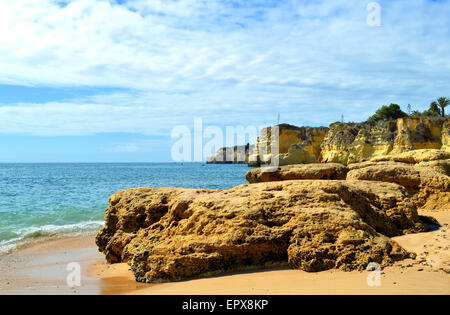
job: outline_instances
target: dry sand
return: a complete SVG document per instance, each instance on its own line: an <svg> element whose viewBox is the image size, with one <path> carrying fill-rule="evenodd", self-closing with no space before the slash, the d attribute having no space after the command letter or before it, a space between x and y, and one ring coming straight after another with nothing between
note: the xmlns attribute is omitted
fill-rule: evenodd
<svg viewBox="0 0 450 315"><path fill-rule="evenodd" d="M215 294L388 294L450 294L450 211L420 213L434 217L443 225L438 229L431 232L407 235L393 238L405 248L417 254L417 259L403 261L383 270L380 275L380 286L368 286L367 277L374 274L367 271L361 272L344 272L335 270L313 273L287 269L276 269L260 271L234 273L218 277L212 277L179 282L156 284L143 284L135 282L127 264L106 265L102 254L96 250L93 235L56 239L40 240L24 248L20 248L9 255L0 256L0 294ZM82 271L81 286L72 288L67 285L66 279L70 272L65 269L70 262L79 262Z"/></svg>

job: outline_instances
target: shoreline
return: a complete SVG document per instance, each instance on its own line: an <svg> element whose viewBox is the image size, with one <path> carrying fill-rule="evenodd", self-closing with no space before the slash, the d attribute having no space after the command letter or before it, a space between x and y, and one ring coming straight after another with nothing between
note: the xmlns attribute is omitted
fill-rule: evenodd
<svg viewBox="0 0 450 315"><path fill-rule="evenodd" d="M91 231L58 233L28 237L16 240L12 240L10 244L4 245L8 248L0 251L0 258L7 255L16 253L18 251L26 250L26 249L41 245L43 243L56 241L68 239L72 239L85 238L90 236L94 236L98 232L95 230L89 230Z"/></svg>
<svg viewBox="0 0 450 315"><path fill-rule="evenodd" d="M382 270L380 275L381 286L369 287L367 281L368 271L359 271L345 272L338 270L331 270L312 273L286 268L279 268L245 271L184 281L153 284L137 283L127 264L106 265L103 255L97 250L92 233L76 236L61 236L56 239L41 239L14 250L9 254L0 256L0 295L7 294L141 294L159 295L211 294L215 295L232 294L246 295L251 294L265 295L292 294L450 294L450 216L448 211L421 212L421 214L434 216L441 224L440 228L431 232L404 235L392 238L405 248L417 254L417 258L404 260ZM78 262L81 267L81 286L72 288L67 285L66 278L70 272L66 269L69 262Z"/></svg>

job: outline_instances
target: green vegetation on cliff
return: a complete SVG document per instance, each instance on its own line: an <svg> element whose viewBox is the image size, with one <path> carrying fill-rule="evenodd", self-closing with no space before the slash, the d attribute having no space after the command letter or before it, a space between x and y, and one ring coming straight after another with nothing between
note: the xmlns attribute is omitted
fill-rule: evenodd
<svg viewBox="0 0 450 315"><path fill-rule="evenodd" d="M395 120L399 118L408 117L445 117L445 109L450 103L450 99L445 97L441 97L435 101L430 103L429 109L422 112L415 110L408 115L407 113L403 112L398 104L391 103L390 105L385 105L378 109L375 114L368 118L368 122L374 122L386 120Z"/></svg>
<svg viewBox="0 0 450 315"><path fill-rule="evenodd" d="M412 112L410 116L413 117L445 117L445 107L447 107L450 103L450 99L449 99L445 97L441 97L436 101L431 102L430 105L429 109L424 111L424 112L417 111L417 110Z"/></svg>
<svg viewBox="0 0 450 315"><path fill-rule="evenodd" d="M447 107L450 103L450 99L449 99L445 97L441 97L440 99L439 97L437 104L436 102L432 102L436 105L440 105L439 106L441 109L441 116L444 117L445 115L445 107Z"/></svg>
<svg viewBox="0 0 450 315"><path fill-rule="evenodd" d="M403 112L398 104L393 104L392 102L389 106L385 105L378 109L375 114L371 116L368 120L370 122L375 122L383 120L394 120L400 118L409 116L404 112Z"/></svg>

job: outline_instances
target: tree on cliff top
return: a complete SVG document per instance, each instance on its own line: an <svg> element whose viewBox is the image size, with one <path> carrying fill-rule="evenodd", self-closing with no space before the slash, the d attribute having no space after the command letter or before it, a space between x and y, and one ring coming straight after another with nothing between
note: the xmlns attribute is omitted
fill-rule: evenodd
<svg viewBox="0 0 450 315"><path fill-rule="evenodd" d="M398 104L393 104L392 102L389 106L385 105L378 109L375 114L368 119L369 122L376 122L382 120L394 120L400 118L409 116L404 112L403 112Z"/></svg>
<svg viewBox="0 0 450 315"><path fill-rule="evenodd" d="M430 104L430 108L422 113L426 116L441 116L442 111L441 110L437 102L433 102Z"/></svg>
<svg viewBox="0 0 450 315"><path fill-rule="evenodd" d="M437 103L435 102L434 102L431 104L435 103L435 105L439 105L440 108L441 106L441 116L444 117L445 115L445 107L447 107L450 103L450 99L449 99L445 97L440 97L442 98L439 98Z"/></svg>
<svg viewBox="0 0 450 315"><path fill-rule="evenodd" d="M413 113L409 116L414 117L437 117L441 116L444 117L445 115L445 107L449 105L450 103L450 99L443 97L442 97L435 101L431 102L429 109L426 110L422 112L418 111L413 111Z"/></svg>

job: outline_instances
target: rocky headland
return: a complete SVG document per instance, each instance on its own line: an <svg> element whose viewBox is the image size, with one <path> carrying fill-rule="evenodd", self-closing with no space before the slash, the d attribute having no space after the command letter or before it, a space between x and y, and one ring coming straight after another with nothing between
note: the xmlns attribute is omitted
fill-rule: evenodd
<svg viewBox="0 0 450 315"><path fill-rule="evenodd" d="M248 164L249 160L249 156L254 153L254 145L246 144L248 145L243 145L231 147L225 147L218 150L214 155L207 158L206 161L207 164Z"/></svg>
<svg viewBox="0 0 450 315"><path fill-rule="evenodd" d="M271 133L262 130L261 135L258 139L253 153L249 157L249 166L259 166L270 163L274 158L281 165L312 163L335 163L348 164L368 161L374 158L422 149L432 149L450 152L450 117L423 117L419 118L407 117L391 121L368 122L362 123L342 123L338 122L331 124L329 128L325 127L298 127L287 125L278 125L279 135L279 146L273 146L270 137ZM274 147L276 152L272 152Z"/></svg>

